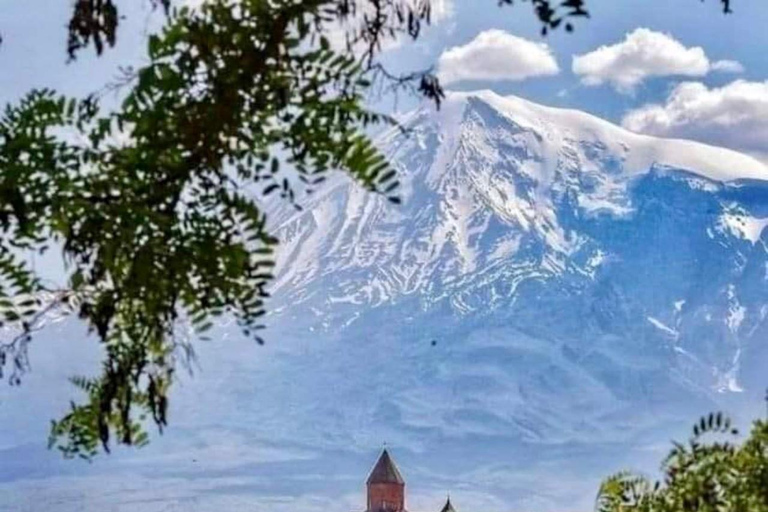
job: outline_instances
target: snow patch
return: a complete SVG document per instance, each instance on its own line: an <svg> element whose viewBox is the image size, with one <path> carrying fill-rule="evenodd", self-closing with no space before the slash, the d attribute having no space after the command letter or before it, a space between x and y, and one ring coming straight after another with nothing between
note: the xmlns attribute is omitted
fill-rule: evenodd
<svg viewBox="0 0 768 512"><path fill-rule="evenodd" d="M732 284L728 286L727 295L729 306L726 321L727 326L731 332L736 333L745 318L746 312L746 308L740 304L735 291L735 286Z"/></svg>
<svg viewBox="0 0 768 512"><path fill-rule="evenodd" d="M714 387L717 392L722 393L728 392L735 393L740 393L744 391L743 387L738 383L738 375L740 368L741 349L737 349L732 361L731 367L726 372L720 372L716 367L713 371L717 381Z"/></svg>
<svg viewBox="0 0 768 512"><path fill-rule="evenodd" d="M518 249L520 245L520 237L512 237L510 238L504 239L499 242L490 254L488 259L492 262L500 259L504 259L514 254Z"/></svg>
<svg viewBox="0 0 768 512"><path fill-rule="evenodd" d="M670 335L675 339L678 339L679 333L677 330L670 327L654 317L648 316L647 319L650 323L662 331Z"/></svg>
<svg viewBox="0 0 768 512"><path fill-rule="evenodd" d="M719 222L721 230L727 231L740 238L747 240L753 244L757 243L760 239L763 231L768 225L768 217L761 218L748 215L743 209L733 209L720 216Z"/></svg>

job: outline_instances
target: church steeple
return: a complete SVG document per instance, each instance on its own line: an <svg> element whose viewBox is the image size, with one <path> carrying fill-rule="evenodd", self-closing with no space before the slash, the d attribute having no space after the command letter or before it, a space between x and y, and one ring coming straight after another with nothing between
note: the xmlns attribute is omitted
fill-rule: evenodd
<svg viewBox="0 0 768 512"><path fill-rule="evenodd" d="M391 483L404 485L404 481L397 467L386 449L384 449L377 462L370 474L367 481L367 485L376 484L380 484Z"/></svg>
<svg viewBox="0 0 768 512"><path fill-rule="evenodd" d="M453 506L450 499L450 496L448 496L447 500L444 506L441 511L442 512L456 512L456 511Z"/></svg>
<svg viewBox="0 0 768 512"><path fill-rule="evenodd" d="M367 512L405 512L405 503L404 494L405 482L399 470L386 449L384 449L367 480Z"/></svg>

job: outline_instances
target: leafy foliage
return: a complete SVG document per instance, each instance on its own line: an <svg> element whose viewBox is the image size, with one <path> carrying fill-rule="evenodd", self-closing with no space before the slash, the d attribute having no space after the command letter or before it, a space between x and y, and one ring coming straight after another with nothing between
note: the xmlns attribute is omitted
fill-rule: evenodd
<svg viewBox="0 0 768 512"><path fill-rule="evenodd" d="M605 480L599 491L596 508L601 512L680 512L687 511L710 512L768 512L768 421L756 421L748 438L741 445L733 442L738 434L727 418L718 413L704 417L694 426L692 435L687 444L676 443L663 463L663 481L652 482L646 478L628 473L620 473Z"/></svg>
<svg viewBox="0 0 768 512"><path fill-rule="evenodd" d="M45 250L51 241L60 243L69 266L71 294L77 297L78 311L103 341L106 354L101 377L74 381L88 394L85 404L73 405L70 414L53 424L51 441L67 455L90 456L113 440L131 445L143 440L135 415L147 414L161 427L167 423L167 393L173 379L177 320L184 316L202 336L219 314L233 314L245 333L258 339L277 240L266 229L266 219L255 198L277 194L294 203L296 187L312 190L331 169L343 169L367 189L385 194L393 201L397 180L389 165L365 134L365 126L385 120L362 106L368 83L356 58L333 51L322 33L322 24L332 13L325 2L261 1L239 2L223 0L209 3L199 10L180 9L171 13L163 32L148 39L149 64L131 75L131 88L118 111L103 114L95 100L66 100L47 90L30 93L18 106L8 107L0 123L1 208L4 293L8 296L32 295L45 289L12 249ZM316 36L318 45L301 44ZM284 171L281 160L290 165L291 172ZM28 315L38 311L31 303Z"/></svg>
<svg viewBox="0 0 768 512"><path fill-rule="evenodd" d="M78 51L93 42L95 50L99 56L104 50L105 43L110 46L115 46L117 38L117 30L120 19L117 3L113 0L75 0L72 15L69 22L68 31L67 53L72 60ZM170 8L170 0L151 0L153 7L162 6L167 13Z"/></svg>

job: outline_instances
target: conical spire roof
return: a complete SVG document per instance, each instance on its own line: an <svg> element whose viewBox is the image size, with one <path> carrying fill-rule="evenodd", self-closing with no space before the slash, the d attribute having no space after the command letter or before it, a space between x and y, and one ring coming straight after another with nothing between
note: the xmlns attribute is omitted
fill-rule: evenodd
<svg viewBox="0 0 768 512"><path fill-rule="evenodd" d="M442 512L456 512L450 500L450 497L448 497L446 502L444 506L441 511Z"/></svg>
<svg viewBox="0 0 768 512"><path fill-rule="evenodd" d="M370 474L367 481L368 485L372 484L391 483L399 484L403 485L405 483L397 467L386 449L384 449L376 464Z"/></svg>

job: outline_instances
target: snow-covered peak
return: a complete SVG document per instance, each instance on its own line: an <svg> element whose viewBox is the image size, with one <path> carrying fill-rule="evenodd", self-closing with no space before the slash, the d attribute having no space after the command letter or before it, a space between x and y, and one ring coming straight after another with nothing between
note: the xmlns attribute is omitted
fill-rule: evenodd
<svg viewBox="0 0 768 512"><path fill-rule="evenodd" d="M461 127L467 107L481 103L490 107L505 118L542 136L551 154L556 154L566 140L605 144L610 152L623 158L623 172L630 174L644 172L656 164L687 170L707 178L719 181L730 181L740 179L768 180L768 166L753 157L735 151L686 140L661 138L637 134L580 110L547 107L515 96L501 96L488 89L474 92L449 92L440 111L433 114L443 136L450 138ZM430 111L433 107L429 104L422 112Z"/></svg>
<svg viewBox="0 0 768 512"><path fill-rule="evenodd" d="M593 276L612 255L596 240L603 235L590 232L601 217L632 222L643 207L661 212L668 208L701 216L700 234L733 232L738 240L760 241L768 209L734 203L735 190L750 183L768 183L768 168L762 163L741 153L688 141L663 139L639 135L583 112L546 107L515 97L502 97L490 91L450 93L438 111L429 103L400 120L408 130L393 129L379 139L380 146L400 173L402 205L397 207L345 180L338 180L312 199L302 214L283 217L278 224L282 245L275 291L282 290L307 298L309 284L347 269L356 276L329 300L385 305L416 294L426 302L450 301L457 310L471 310L459 293L475 294L477 285L518 272L529 280L569 274ZM709 194L706 212L698 212L691 201L705 201L699 192ZM516 285L512 285L495 303L514 297ZM615 229L607 223L599 229Z"/></svg>

